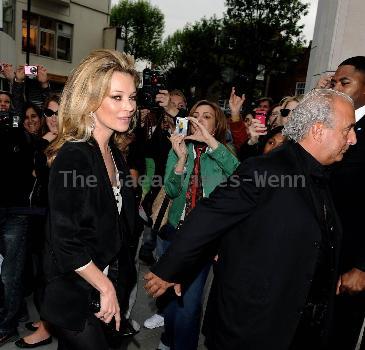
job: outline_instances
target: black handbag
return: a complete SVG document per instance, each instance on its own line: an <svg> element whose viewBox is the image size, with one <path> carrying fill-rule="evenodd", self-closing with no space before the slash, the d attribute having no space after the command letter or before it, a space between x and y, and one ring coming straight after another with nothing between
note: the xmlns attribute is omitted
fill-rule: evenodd
<svg viewBox="0 0 365 350"><path fill-rule="evenodd" d="M127 318L121 313L120 331L116 331L115 321L114 316L109 324L101 322L108 344L112 348L120 348L122 339L126 337L133 336L140 331L135 329ZM94 288L90 295L89 304L89 308L92 313L99 313L101 305L100 304L100 293Z"/></svg>

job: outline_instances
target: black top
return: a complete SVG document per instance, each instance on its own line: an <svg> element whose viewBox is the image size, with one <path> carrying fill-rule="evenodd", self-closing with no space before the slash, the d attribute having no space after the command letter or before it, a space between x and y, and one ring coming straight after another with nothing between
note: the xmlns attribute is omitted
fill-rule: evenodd
<svg viewBox="0 0 365 350"><path fill-rule="evenodd" d="M129 232L133 232L136 207L134 201L134 194L132 189L125 186L121 188L123 203L122 213L119 214L109 178L100 150L96 142L66 142L60 150L51 167L49 181L49 211L46 228L46 242L44 266L47 283L41 313L44 319L64 328L74 330L82 330L89 314L88 300L92 287L73 270L86 265L91 259L101 271L118 256L128 237ZM122 184L129 171L120 152L110 143L114 159L120 174ZM126 250L119 264L123 265L123 259L128 259Z"/></svg>
<svg viewBox="0 0 365 350"><path fill-rule="evenodd" d="M154 273L168 281L183 282L213 255L218 243L219 255L204 322L204 331L210 349L228 349L283 350L289 348L308 298L321 251L322 230L315 204L319 199L312 193L316 191L311 180L311 166L303 148L297 144L289 142L266 155L252 158L241 164L223 187L219 187L206 199L202 199L191 213L182 226L170 248L153 269ZM334 257L336 270L339 254L340 228L334 231ZM329 277L331 305L335 295L337 276L336 271ZM336 227L340 227L335 212L333 212Z"/></svg>

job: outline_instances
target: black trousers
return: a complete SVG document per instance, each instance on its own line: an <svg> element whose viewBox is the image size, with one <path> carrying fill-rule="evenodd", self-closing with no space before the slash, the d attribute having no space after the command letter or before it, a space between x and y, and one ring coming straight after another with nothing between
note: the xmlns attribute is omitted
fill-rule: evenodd
<svg viewBox="0 0 365 350"><path fill-rule="evenodd" d="M91 313L90 316L86 322L84 330L80 331L74 331L61 328L56 326L52 326L51 330L54 335L58 337L58 350L107 350L109 349L101 324L99 320Z"/></svg>
<svg viewBox="0 0 365 350"><path fill-rule="evenodd" d="M334 330L331 336L331 345L335 346L339 349L354 350L358 340L364 320L365 314L365 293L354 295L346 295L346 294L336 297L334 325ZM363 336L361 344L360 350L365 350L365 340Z"/></svg>

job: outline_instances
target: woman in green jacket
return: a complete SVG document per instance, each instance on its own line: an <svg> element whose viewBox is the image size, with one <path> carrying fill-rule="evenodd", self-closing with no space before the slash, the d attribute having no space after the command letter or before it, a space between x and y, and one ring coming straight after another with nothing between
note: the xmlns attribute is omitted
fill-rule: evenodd
<svg viewBox="0 0 365 350"><path fill-rule="evenodd" d="M202 100L195 104L191 110L189 119L190 125L190 135L186 136L175 134L171 136L172 149L169 154L166 167L164 187L167 194L173 201L168 216L168 223L162 232L162 252L166 250L174 237L176 230L201 198L208 197L213 190L228 177L232 174L239 164L238 160L225 144L227 129L226 117L217 104L206 100ZM198 343L200 318L203 290L211 263L207 261L206 267L197 274L192 274L190 283L183 291L181 298L175 298L164 308L163 315L165 319L165 331L161 338L160 349L189 350L196 350Z"/></svg>

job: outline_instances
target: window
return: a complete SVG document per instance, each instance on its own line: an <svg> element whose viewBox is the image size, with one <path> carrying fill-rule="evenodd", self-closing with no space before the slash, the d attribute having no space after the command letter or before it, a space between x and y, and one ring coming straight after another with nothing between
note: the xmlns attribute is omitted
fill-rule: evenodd
<svg viewBox="0 0 365 350"><path fill-rule="evenodd" d="M15 37L15 4L16 0L3 0L2 3L2 17L3 31L14 39ZM1 5L1 0L0 2L0 7ZM0 14L1 16L1 12L0 10Z"/></svg>
<svg viewBox="0 0 365 350"><path fill-rule="evenodd" d="M62 22L59 22L47 17L31 14L30 19L31 26L30 31L30 51L31 53L43 56L67 61L71 61L71 50L73 26ZM22 47L23 51L26 51L27 17L27 12L23 10L22 23Z"/></svg>
<svg viewBox="0 0 365 350"><path fill-rule="evenodd" d="M296 85L295 95L298 96L296 95L301 95L305 93L305 89L306 83L304 82L297 82Z"/></svg>

